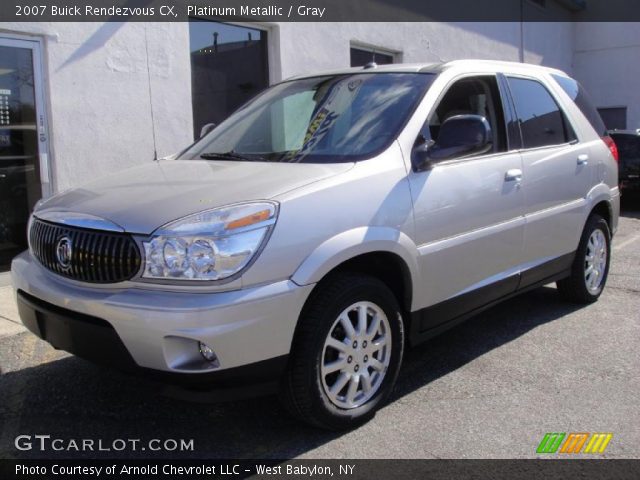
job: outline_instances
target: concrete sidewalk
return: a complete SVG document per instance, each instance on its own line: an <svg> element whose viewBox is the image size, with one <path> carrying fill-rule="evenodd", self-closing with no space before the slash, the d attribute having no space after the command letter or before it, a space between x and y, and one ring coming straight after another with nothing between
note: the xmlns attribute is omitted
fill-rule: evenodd
<svg viewBox="0 0 640 480"><path fill-rule="evenodd" d="M14 335L25 330L19 318L17 307L15 299L15 294L10 284L10 279L8 274L0 274L0 337Z"/></svg>

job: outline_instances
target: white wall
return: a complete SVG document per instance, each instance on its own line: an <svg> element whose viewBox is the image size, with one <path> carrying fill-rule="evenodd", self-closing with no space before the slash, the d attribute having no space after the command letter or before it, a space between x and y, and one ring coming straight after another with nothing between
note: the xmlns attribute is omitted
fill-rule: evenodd
<svg viewBox="0 0 640 480"><path fill-rule="evenodd" d="M185 23L52 23L0 23L0 31L34 34L44 39L44 72L47 89L54 188L59 191L109 173L152 160L154 151L149 90L153 99L157 149L159 156L170 154L192 142L191 85L188 30ZM148 46L150 83L147 69L146 46Z"/></svg>
<svg viewBox="0 0 640 480"><path fill-rule="evenodd" d="M350 63L349 50L351 42L373 46L398 52L398 60L406 63L419 62L440 62L465 58L475 58L520 61L521 38L524 42L524 60L530 63L543 64L570 71L573 48L573 26L564 22L525 24L522 28L519 22L505 23L328 23L281 23L277 26L279 38L282 74L283 78L316 70L347 67Z"/></svg>
<svg viewBox="0 0 640 480"><path fill-rule="evenodd" d="M58 191L87 182L94 178L141 163L151 161L154 147L153 142L149 88L152 93L158 156L169 155L192 142L191 82L188 23L63 23L0 23L0 31L29 33L44 38L44 58L50 125L54 189ZM570 71L574 48L574 31L571 23L414 23L283 23L266 25L270 30L270 65L272 82L306 72L350 66L350 43L366 44L397 52L397 62L441 62L463 58L481 58L540 63ZM151 82L147 75L147 47Z"/></svg>
<svg viewBox="0 0 640 480"><path fill-rule="evenodd" d="M612 107L627 106L627 128L640 128L640 89L637 82L640 77L640 23L577 23L575 29L574 75L584 86L589 93L597 107Z"/></svg>
<svg viewBox="0 0 640 480"><path fill-rule="evenodd" d="M574 24L562 22L542 22L538 23L525 23L523 26L523 41L525 48L523 61L527 63L537 64L560 69L569 74L572 73L573 52L575 47L574 38Z"/></svg>

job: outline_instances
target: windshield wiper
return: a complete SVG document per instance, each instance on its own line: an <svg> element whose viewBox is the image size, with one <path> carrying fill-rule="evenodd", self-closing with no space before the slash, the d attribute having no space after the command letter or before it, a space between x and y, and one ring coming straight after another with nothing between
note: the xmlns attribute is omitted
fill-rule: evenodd
<svg viewBox="0 0 640 480"><path fill-rule="evenodd" d="M200 158L208 160L228 160L251 161L269 161L264 158L259 156L248 156L237 153L233 151L221 153L217 152L207 152L200 154Z"/></svg>

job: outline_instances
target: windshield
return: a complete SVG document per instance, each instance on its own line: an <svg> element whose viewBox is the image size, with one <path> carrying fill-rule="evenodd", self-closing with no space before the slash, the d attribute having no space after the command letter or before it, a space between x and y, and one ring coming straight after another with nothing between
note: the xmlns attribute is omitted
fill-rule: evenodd
<svg viewBox="0 0 640 480"><path fill-rule="evenodd" d="M267 90L233 114L210 133L187 150L181 157L189 159L206 158L212 159L281 162L321 163L352 162L373 156L389 146L413 112L435 75L426 73L358 73L346 75L315 77L281 83Z"/></svg>

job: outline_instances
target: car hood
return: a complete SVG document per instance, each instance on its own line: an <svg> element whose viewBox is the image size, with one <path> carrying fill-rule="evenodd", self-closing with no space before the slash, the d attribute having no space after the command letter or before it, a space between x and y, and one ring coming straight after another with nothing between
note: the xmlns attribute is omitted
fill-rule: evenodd
<svg viewBox="0 0 640 480"><path fill-rule="evenodd" d="M84 186L67 190L48 199L37 208L36 215L54 212L71 212L96 216L116 224L131 233L149 234L162 225L193 213L239 202L269 199L286 192L344 172L353 167L353 163L329 164L303 164L233 161L167 160L151 163L109 175Z"/></svg>

